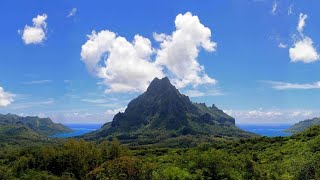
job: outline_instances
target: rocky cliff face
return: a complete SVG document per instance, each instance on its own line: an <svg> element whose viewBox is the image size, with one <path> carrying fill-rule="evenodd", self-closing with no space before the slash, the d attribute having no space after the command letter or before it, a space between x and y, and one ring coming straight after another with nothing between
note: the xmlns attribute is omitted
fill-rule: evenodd
<svg viewBox="0 0 320 180"><path fill-rule="evenodd" d="M191 102L187 96L181 94L170 82L168 78L159 79L155 78L151 83L146 92L130 102L127 107L124 113L120 113L115 116L112 123L112 127L118 127L128 129L133 129L148 125L151 128L176 129L182 126L187 125L187 113L196 113L196 108Z"/></svg>

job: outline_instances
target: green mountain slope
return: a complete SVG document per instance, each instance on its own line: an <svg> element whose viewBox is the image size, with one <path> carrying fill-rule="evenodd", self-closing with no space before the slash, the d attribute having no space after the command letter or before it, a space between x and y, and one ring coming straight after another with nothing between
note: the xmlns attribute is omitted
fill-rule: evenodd
<svg viewBox="0 0 320 180"><path fill-rule="evenodd" d="M18 124L17 125L9 124L0 124L0 136L12 137L17 138L26 138L33 139L40 138L40 135L33 130L26 126Z"/></svg>
<svg viewBox="0 0 320 180"><path fill-rule="evenodd" d="M0 114L0 136L19 137L28 137L33 138L41 136L46 136L56 134L56 133L71 132L72 130L58 123L54 123L50 118L43 118L27 116L28 117L22 117L17 115L11 114L4 115Z"/></svg>
<svg viewBox="0 0 320 180"><path fill-rule="evenodd" d="M315 118L311 119L308 119L295 124L291 127L284 131L292 133L300 132L314 125L320 125L320 118Z"/></svg>
<svg viewBox="0 0 320 180"><path fill-rule="evenodd" d="M169 79L165 77L162 79L155 78L148 87L147 91L131 101L128 105L124 113L120 112L114 116L113 121L104 125L100 130L82 136L86 139L97 139L109 137L115 137L125 141L145 140L146 141L141 143L152 143L161 141L165 139L188 135L191 136L199 135L206 136L233 137L250 137L252 134L241 130L235 126L235 119L226 114L213 105L211 108L202 103L192 103L188 97L182 94L170 83Z"/></svg>

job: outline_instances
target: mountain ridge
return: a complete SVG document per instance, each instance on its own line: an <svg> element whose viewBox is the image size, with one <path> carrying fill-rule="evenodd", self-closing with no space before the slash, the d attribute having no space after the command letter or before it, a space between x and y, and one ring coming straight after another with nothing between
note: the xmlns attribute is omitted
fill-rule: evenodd
<svg viewBox="0 0 320 180"><path fill-rule="evenodd" d="M319 127L320 123L320 117L314 117L316 118L308 119L304 120L297 123L285 130L285 132L295 133L303 131L311 127L311 126L318 125Z"/></svg>
<svg viewBox="0 0 320 180"><path fill-rule="evenodd" d="M125 111L117 113L111 122L104 124L101 129L84 135L84 139L98 139L112 137L116 137L122 140L134 140L149 139L145 141L160 141L163 139L188 135L193 136L200 136L239 137L251 137L254 135L240 129L235 126L235 119L225 113L214 105L208 107L203 103L195 103L191 102L188 96L182 94L172 85L167 77L161 79L155 78L150 84L146 91L131 101L129 103Z"/></svg>
<svg viewBox="0 0 320 180"><path fill-rule="evenodd" d="M0 132L0 136L1 135L20 136L29 135L32 137L49 136L54 134L59 133L71 132L72 130L59 123L55 123L49 118L40 118L37 116L28 116L24 117L8 113L10 114L3 115L5 114L0 114L0 128L3 130Z"/></svg>

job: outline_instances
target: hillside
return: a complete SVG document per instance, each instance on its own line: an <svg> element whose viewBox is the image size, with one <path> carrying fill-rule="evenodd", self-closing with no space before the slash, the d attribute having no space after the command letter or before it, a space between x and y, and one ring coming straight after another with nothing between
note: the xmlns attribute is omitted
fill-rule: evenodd
<svg viewBox="0 0 320 180"><path fill-rule="evenodd" d="M291 127L285 130L287 132L293 133L300 132L314 125L320 125L320 118L314 118L312 119L308 119L295 124Z"/></svg>
<svg viewBox="0 0 320 180"><path fill-rule="evenodd" d="M105 124L100 130L89 133L83 136L86 139L91 140L112 137L116 137L124 142L135 142L141 144L153 144L167 139L180 137L183 136L192 136L223 137L232 138L251 137L254 135L244 131L236 127L234 118L226 114L213 105L212 107L208 107L203 103L192 103L188 97L182 94L170 83L169 79L165 77L162 79L155 78L150 84L146 92L131 101L128 105L124 113L120 112L114 116L113 121Z"/></svg>
<svg viewBox="0 0 320 180"><path fill-rule="evenodd" d="M153 179L157 180L168 179L235 179L239 180L256 179L302 179L319 179L320 175L320 126L313 126L313 127L289 137L276 137L272 138L264 137L237 140L233 141L216 141L189 148L158 148L154 146L127 149L127 146L123 146L116 140L100 142L101 143L70 139L62 144L41 145L22 148L16 148L0 142L0 179L119 179Z"/></svg>
<svg viewBox="0 0 320 180"><path fill-rule="evenodd" d="M58 123L54 123L50 118L43 118L27 116L28 117L23 117L16 115L12 114L8 114L4 115L0 114L0 136L17 137L34 138L42 136L47 136L52 135L58 133L71 132L72 130Z"/></svg>

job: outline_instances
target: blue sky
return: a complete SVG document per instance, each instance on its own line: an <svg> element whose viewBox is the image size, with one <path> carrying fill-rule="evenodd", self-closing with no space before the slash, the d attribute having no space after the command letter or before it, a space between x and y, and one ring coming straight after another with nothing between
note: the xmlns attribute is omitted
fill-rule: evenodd
<svg viewBox="0 0 320 180"><path fill-rule="evenodd" d="M145 1L37 1L23 1L7 0L1 2L0 13L0 20L4 23L0 31L0 113L13 113L23 115L49 116L55 121L65 123L101 123L112 120L114 113L122 111L130 100L140 94L154 76L169 76L170 80L184 93L188 94L193 102L204 102L209 105L214 104L236 118L237 123L291 123L315 116L319 116L320 103L315 100L320 99L320 62L319 58L320 46L320 2L316 0L305 1L281 0L276 1L262 0L231 1L163 1L159 2Z"/></svg>

